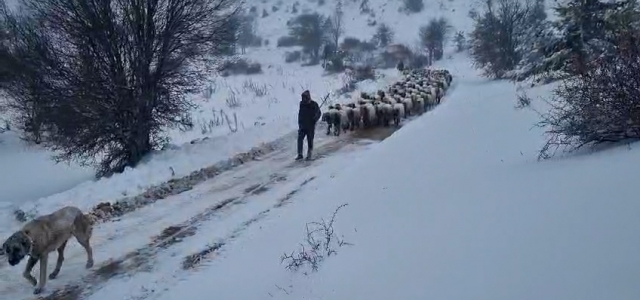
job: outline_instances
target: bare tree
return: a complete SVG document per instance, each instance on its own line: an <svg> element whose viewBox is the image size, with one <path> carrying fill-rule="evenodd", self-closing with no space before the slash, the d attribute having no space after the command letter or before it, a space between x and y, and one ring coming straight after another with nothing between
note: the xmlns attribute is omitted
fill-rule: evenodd
<svg viewBox="0 0 640 300"><path fill-rule="evenodd" d="M529 29L527 26L534 3L530 0L495 0L484 0L485 8L484 13L476 17L474 28L472 32L470 41L471 47L470 51L476 67L483 69L488 76L501 78L506 71L513 70L520 61L524 53L517 48L523 45Z"/></svg>
<svg viewBox="0 0 640 300"><path fill-rule="evenodd" d="M381 23L378 27L375 34L374 35L372 40L375 45L381 47L386 47L392 43L394 38L394 33L392 29L386 24L385 23Z"/></svg>
<svg viewBox="0 0 640 300"><path fill-rule="evenodd" d="M417 13L421 12L424 8L424 4L423 0L403 0L404 8L405 11L409 13Z"/></svg>
<svg viewBox="0 0 640 300"><path fill-rule="evenodd" d="M246 53L246 48L254 45L257 39L255 27L256 27L256 18L252 15L240 15L240 24L238 32L238 45L240 46L242 55Z"/></svg>
<svg viewBox="0 0 640 300"><path fill-rule="evenodd" d="M336 5L333 16L328 19L329 24L328 25L329 30L329 34L334 51L334 55L338 49L339 43L340 38L344 32L343 20L344 18L343 5L342 0L339 0Z"/></svg>
<svg viewBox="0 0 640 300"><path fill-rule="evenodd" d="M192 126L188 112L192 105L185 95L200 90L206 71L201 65L210 65L218 54L235 41L236 31L229 24L239 9L234 0L104 0L86 1L64 0L20 0L20 5L28 9L31 17L19 21L20 26L28 25L35 29L31 31L15 30L16 39L40 37L41 42L34 50L16 43L13 47L27 53L31 59L26 72L17 72L21 77L44 81L35 87L20 87L14 79L8 91L14 99L21 91L42 97L47 111L43 122L52 129L46 145L59 152L58 160L78 160L85 163L93 163L99 157L98 176L119 172L128 166L133 167L147 154L167 140L162 131L169 127L183 128ZM46 69L45 75L34 75L33 70Z"/></svg>
<svg viewBox="0 0 640 300"><path fill-rule="evenodd" d="M53 86L47 76L47 63L52 60L51 41L47 38L36 24L36 20L26 15L11 16L7 12L6 7L2 6L2 21L3 27L6 31L5 39L2 46L2 55L0 55L2 74L1 87L8 97L7 107L15 113L14 122L22 133L23 140L37 144L42 142L46 134L45 115L50 109L48 101Z"/></svg>
<svg viewBox="0 0 640 300"><path fill-rule="evenodd" d="M429 60L432 61L441 59L443 55L444 45L446 40L452 29L452 27L446 19L442 17L435 19L431 19L427 25L423 26L419 29L419 36L422 44L426 49L429 56Z"/></svg>
<svg viewBox="0 0 640 300"><path fill-rule="evenodd" d="M454 41L456 48L456 52L461 52L467 49L467 42L463 31L457 31L455 34L454 38L453 42Z"/></svg>
<svg viewBox="0 0 640 300"><path fill-rule="evenodd" d="M327 23L325 17L317 13L311 14L302 14L290 21L288 25L289 29L289 35L296 40L297 44L302 45L304 53L311 56L312 61L316 62L319 60L320 50L325 43L326 39Z"/></svg>

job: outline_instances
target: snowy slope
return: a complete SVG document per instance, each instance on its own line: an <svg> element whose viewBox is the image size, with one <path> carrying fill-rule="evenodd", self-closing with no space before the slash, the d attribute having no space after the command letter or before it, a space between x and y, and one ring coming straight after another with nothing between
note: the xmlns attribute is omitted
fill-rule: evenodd
<svg viewBox="0 0 640 300"><path fill-rule="evenodd" d="M78 169L84 176L77 177L75 172L61 170L48 172L51 168L60 167L47 159L51 154L45 151L33 149L41 159L35 160L13 159L26 152L20 150L6 156L3 169L25 170L29 175L39 169L40 177L52 187L35 188L29 178L14 176L11 181L4 181L0 187L7 191L1 201L6 201L31 215L47 213L63 205L76 205L86 210L103 201L111 201L141 193L150 187L225 159L239 152L247 151L258 144L271 141L292 131L296 125L296 111L301 91L308 89L312 91L312 97L320 99L329 92L331 103L345 100L335 93L345 82L342 75L324 75L321 66L303 67L298 64L285 64L284 53L292 49L275 48L277 39L286 34L286 21L296 16L286 10L296 1L269 1L257 4L259 13L265 7L270 13L268 17L258 19L258 34L270 41L269 46L248 49L245 58L260 62L264 73L259 75L223 77L212 74L207 90L212 92L191 96L199 107L192 112L196 125L193 130L187 132L169 131L173 143L165 150L151 155L136 168L93 182L87 168ZM398 11L401 2L373 0L369 3L378 20L390 20L396 32L396 41L414 45L417 40L418 27L432 17L444 15L450 18L455 29L467 28L470 22L466 15L469 9L464 3L450 2L441 5L427 1L425 12L408 16ZM345 1L345 36L355 36L362 39L370 39L376 28L367 26L367 16L359 14L359 3ZM360 85L362 90L374 89L392 82L398 75L395 70L380 70L380 78L376 81L365 82ZM301 1L300 11L318 12L327 15L331 14L336 1L328 1L321 7L316 2ZM221 112L233 119L233 115L238 116L237 131L232 133ZM229 107L228 98L238 99L239 107ZM14 209L0 210L0 215L10 215ZM276 12L270 12L273 4L281 8ZM17 224L7 224L8 230L13 230ZM210 139L197 143L190 143L204 138ZM0 224L12 218L0 218ZM1 150L7 144L0 144ZM231 124L233 130L237 124Z"/></svg>
<svg viewBox="0 0 640 300"><path fill-rule="evenodd" d="M640 274L636 228L640 225L640 205L635 196L635 183L640 176L635 165L640 162L637 145L596 154L540 163L535 161L536 151L542 141L538 130L528 130L536 118L532 113L513 110L513 86L504 82L487 83L467 68L468 61L461 59L446 64L457 73L457 86L441 107L409 124L386 140L361 155L337 174L326 174L313 182L313 187L301 192L287 210L249 229L204 269L188 275L155 299L169 300L184 297L204 300L215 294L222 299L590 299L638 299ZM330 217L337 206L348 203L336 216L336 236L342 235L352 246L336 247L337 254L326 259L317 272L291 273L280 264L280 255L296 250L305 240L305 223Z"/></svg>
<svg viewBox="0 0 640 300"><path fill-rule="evenodd" d="M640 206L634 197L634 187L640 175L634 166L640 159L636 144L590 155L536 162L536 154L543 141L540 129L530 127L538 120L534 112L514 110L516 87L510 83L481 79L463 54L439 63L453 73L455 84L439 107L410 123L381 143L347 137L338 139L318 134L319 160L302 166L292 163L294 139L285 140L290 146L200 184L188 191L148 205L95 228L96 267L84 271L84 254L76 242L71 243L60 278L48 282L47 291L57 294L47 299L103 300L120 299L244 299L639 299L639 244L635 231L640 222ZM285 49L274 48L276 39L285 34L285 23L293 15L284 8L294 2L282 1L278 13L269 9L277 1L269 0L255 4L269 11L269 16L260 20L259 31L270 40L270 47L249 50L246 56L263 63L264 75L221 78L212 76L212 96L192 95L201 105L194 118L201 124L209 124L220 110L239 116L239 132L231 133L224 123L204 132L173 133L175 145L152 156L138 168L29 203L20 206L30 213L46 213L69 203L88 209L100 202L140 193L148 186L184 175L295 130L296 105L301 91L310 88L315 99L342 86L341 76L323 76L320 67L303 67L282 62ZM431 16L448 16L456 30L469 30L467 14L472 5L461 0L445 1L442 11L437 1L428 1L424 14L409 16L398 13L399 1L370 0L378 18L394 26L398 42L413 43L419 26ZM336 235L350 244L333 246L337 253L319 264L317 273L304 268L295 273L286 269L281 254L299 251L300 243L305 243L306 223L328 218L341 204L349 204L338 211L335 225ZM0 294L13 299L33 299L31 287L21 278L22 267L8 268L3 259L0 263ZM374 32L352 2L346 0L347 36L366 38ZM6 210L0 209L0 235L8 235L19 226ZM362 83L360 90L373 90L394 80L399 74L389 69L379 81ZM302 0L301 9L329 14L332 0L322 6ZM234 93L243 105L231 110L225 102ZM551 86L527 90L530 96L547 95ZM251 86L265 87L266 95L259 97ZM541 111L546 108L534 100L534 106Z"/></svg>

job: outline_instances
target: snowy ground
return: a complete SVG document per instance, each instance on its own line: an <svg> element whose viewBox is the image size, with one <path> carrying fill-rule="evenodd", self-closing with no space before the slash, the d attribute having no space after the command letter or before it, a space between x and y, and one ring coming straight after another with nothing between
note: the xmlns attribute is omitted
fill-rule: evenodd
<svg viewBox="0 0 640 300"><path fill-rule="evenodd" d="M537 120L534 112L514 110L515 86L504 82L487 82L471 70L463 56L443 63L456 74L456 83L441 106L406 125L381 143L361 137L347 136L336 138L319 135L319 159L310 163L292 163L293 149L284 149L224 174L190 191L140 209L113 222L100 224L95 231L96 266L90 271L83 270L85 255L74 242L59 278L48 283L49 299L191 299L282 299L639 299L639 244L634 230L640 225L640 207L633 193L638 174L634 164L640 161L635 145L593 154L537 162L535 158L542 141L541 131L530 127ZM287 270L280 256L299 250L306 238L306 223L328 218L343 203L335 218L332 248L338 252L319 263L317 272L303 267L296 272ZM3 267L0 293L15 299L32 299L31 288L20 276L21 269ZM530 95L547 93L544 89L529 90ZM367 137L383 139L386 132Z"/></svg>
<svg viewBox="0 0 640 300"><path fill-rule="evenodd" d="M318 133L319 159L311 163L292 163L294 140L284 141L288 146L208 180L191 190L154 203L96 227L93 241L97 265L91 270L84 270L84 254L76 242L70 243L60 277L47 284L48 300L159 299L243 299L639 299L640 245L634 230L640 223L640 206L634 197L640 159L636 144L593 154L536 162L537 151L544 141L540 129L532 128L538 117L531 111L515 111L515 86L506 82L493 82L480 78L465 56L456 56L440 64L454 74L456 83L438 108L410 123L384 141L389 132L334 138ZM308 88L316 99L343 86L341 76L322 76L321 68L282 63L283 49L273 49L291 13L283 6L276 14L271 11L272 2L258 4L270 14L260 21L259 31L270 40L271 47L249 51L247 57L262 62L265 75L212 78L211 95L193 95L200 106L194 113L196 128L189 132L173 132L173 145L155 154L137 168L93 183L89 169L50 164L48 153L23 146L7 133L0 135L0 165L3 171L0 180L0 236L7 236L20 226L10 214L15 206L31 214L45 214L70 203L87 210L98 203L135 195L154 185L187 174L284 135L294 130L299 93ZM370 0L379 20L389 20L399 42L413 44L418 29L429 17L443 15L451 19L456 30L469 30L468 3L459 0L428 3L425 14L406 17L395 2ZM281 260L283 253L296 253L306 238L306 223L328 218L342 205L336 216L335 235L331 248L338 252L320 263L316 273L304 267L296 272L287 270ZM31 288L21 276L23 265L11 269L0 259L0 294L9 299L34 299ZM347 36L366 37L374 31L353 7L347 9ZM388 84L399 76L392 69L376 82L364 82L359 89L370 90ZM238 131L232 134L219 111L238 116ZM332 6L302 1L302 8L328 14ZM530 96L548 95L549 86L527 90ZM226 100L236 97L241 105L232 109ZM534 100L537 110L546 108ZM348 244L335 244L338 237Z"/></svg>
<svg viewBox="0 0 640 300"><path fill-rule="evenodd" d="M25 148L22 143L15 142L15 133L0 134L0 165L4 171L0 178L0 188L3 192L0 202L0 221L16 207L31 214L48 213L63 204L75 204L87 209L102 201L112 201L122 197L137 194L149 187L217 162L239 152L245 151L260 143L270 141L291 131L296 125L296 111L301 92L308 88L317 101L329 92L333 102L342 100L334 92L343 86L345 81L342 75L324 76L320 66L304 67L297 63L284 64L284 53L296 48L276 48L277 39L286 34L286 22L296 15L291 12L293 1L265 1L255 4L259 13L257 33L269 41L269 45L261 48L250 48L244 58L262 63L263 74L248 76L236 76L224 78L212 75L205 93L191 96L199 107L193 111L195 128L187 132L169 131L172 142L168 149L151 156L137 168L112 177L93 182L90 169L74 165L68 166L54 164L49 158L52 154L37 147ZM375 33L375 27L367 25L368 20L391 20L387 23L396 30L395 41L414 47L417 41L418 27L427 21L429 17L448 16L456 30L468 30L470 23L467 14L470 8L465 2L427 2L424 13L407 16L399 11L400 3L372 0L369 6L377 13L375 17L360 14L358 2L345 1L345 36L369 39ZM300 1L300 12L317 12L327 15L331 15L334 5L331 0L321 7L315 2ZM360 85L363 90L388 84L398 76L394 70L380 72L384 76L375 82L365 82ZM188 143L208 137L209 141L195 145ZM270 14L263 19L260 14L264 8ZM228 115L232 123L230 127L223 115ZM271 10L274 5L280 8L276 13ZM237 127L233 119L234 113L238 119ZM238 131L232 134L231 129Z"/></svg>
<svg viewBox="0 0 640 300"><path fill-rule="evenodd" d="M74 164L57 164L51 160L51 154L37 147L26 144L13 132L0 133L0 170L0 189L2 193L0 197L0 211L35 199L64 191L73 187L80 182L93 180L93 171L88 168L84 168Z"/></svg>

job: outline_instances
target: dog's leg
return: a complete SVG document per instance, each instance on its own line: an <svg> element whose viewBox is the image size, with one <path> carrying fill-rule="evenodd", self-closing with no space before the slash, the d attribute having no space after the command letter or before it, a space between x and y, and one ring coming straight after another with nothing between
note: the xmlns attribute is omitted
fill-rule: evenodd
<svg viewBox="0 0 640 300"><path fill-rule="evenodd" d="M94 264L92 249L90 245L90 236L83 236L81 239L79 236L75 236L77 240L85 250L87 254L87 260L86 267L87 269L91 268Z"/></svg>
<svg viewBox="0 0 640 300"><path fill-rule="evenodd" d="M76 239L85 250L87 254L87 260L86 267L87 269L91 268L94 264L92 249L90 245L90 239L92 235L93 228L91 224L89 219L84 215L77 218L75 222L75 232L73 233Z"/></svg>
<svg viewBox="0 0 640 300"><path fill-rule="evenodd" d="M47 276L48 253L45 253L41 255L40 260L40 272L39 281L36 288L34 290L34 294L39 294L43 291L46 284Z"/></svg>
<svg viewBox="0 0 640 300"><path fill-rule="evenodd" d="M64 254L65 248L67 244L67 240L57 249L58 255L56 265L52 273L48 275L50 280L55 279L58 275L59 273L64 260Z"/></svg>
<svg viewBox="0 0 640 300"><path fill-rule="evenodd" d="M27 264L23 273L23 277L29 281L33 286L37 286L37 280L33 277L31 273L35 265L38 261L38 259L33 257L29 257Z"/></svg>

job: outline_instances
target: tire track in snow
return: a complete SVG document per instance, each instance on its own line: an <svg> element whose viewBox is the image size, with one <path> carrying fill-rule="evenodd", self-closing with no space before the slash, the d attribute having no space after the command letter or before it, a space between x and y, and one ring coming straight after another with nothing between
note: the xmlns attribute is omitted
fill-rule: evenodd
<svg viewBox="0 0 640 300"><path fill-rule="evenodd" d="M283 176L271 176L270 180L255 184L245 191L242 195L229 198L218 203L193 216L187 221L165 228L146 245L124 255L101 264L93 271L79 280L54 291L51 294L35 298L39 300L78 300L85 299L104 287L112 278L124 276L133 276L137 273L152 270L157 258L157 254L170 248L188 237L196 234L200 226L236 206L244 204L253 196L259 195L271 186L283 181ZM292 191L273 207L261 212L245 221L228 235L221 243L215 244L189 258L185 258L183 265L191 265L195 266L207 260L227 243L236 238L248 227L266 216L272 209L281 207L288 203L299 188ZM395 131L395 129L385 128L380 128L353 135L345 134L315 148L319 159L336 152L347 145L361 144L361 139L374 140L383 140ZM318 159L312 161L294 162L287 164L281 171L288 172L292 169L305 167L318 161ZM300 185L303 186L313 179L312 177Z"/></svg>

